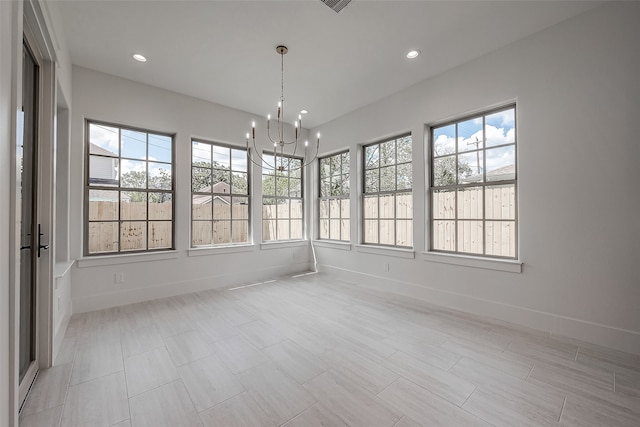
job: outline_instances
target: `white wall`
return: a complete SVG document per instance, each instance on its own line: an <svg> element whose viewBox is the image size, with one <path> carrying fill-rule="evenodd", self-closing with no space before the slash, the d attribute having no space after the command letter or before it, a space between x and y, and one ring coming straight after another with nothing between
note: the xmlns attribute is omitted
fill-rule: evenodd
<svg viewBox="0 0 640 427"><path fill-rule="evenodd" d="M415 260L361 252L355 245L350 251L317 247L318 261L323 269L389 291L410 295L443 305L634 352L640 354L640 274L637 265L640 258L640 159L639 129L640 107L639 2L608 4L553 27L312 130L323 133L322 151L329 152L348 146L355 161L358 145L411 130L414 142ZM428 134L427 125L512 101L517 101L519 224L519 250L522 274L427 261L421 253L425 250L426 198L424 141ZM358 222L352 218L352 242L357 242ZM383 272L382 264L389 261L390 272ZM358 194L352 194L352 206L358 203ZM351 216L358 218L355 206Z"/></svg>
<svg viewBox="0 0 640 427"><path fill-rule="evenodd" d="M254 233L254 245L245 248L225 249L189 250L191 137L244 146L244 136L252 120L259 119L250 114L193 98L87 69L73 67L73 91L70 204L71 208L70 253L72 258L82 258L84 155L84 119L98 120L176 134L176 251L169 254L124 255L82 259L72 267L72 295L74 312L80 312L210 288L260 280L293 272L306 271L309 267L308 243L293 247L288 244L261 244L260 198L256 196L251 215ZM259 169L253 168L252 193L257 196L261 194ZM114 284L115 273L124 273L124 283Z"/></svg>

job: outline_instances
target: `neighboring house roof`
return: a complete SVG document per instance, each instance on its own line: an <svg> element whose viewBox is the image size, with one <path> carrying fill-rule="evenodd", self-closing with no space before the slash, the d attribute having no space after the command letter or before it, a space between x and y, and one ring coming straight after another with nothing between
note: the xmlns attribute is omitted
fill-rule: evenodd
<svg viewBox="0 0 640 427"><path fill-rule="evenodd" d="M515 179L515 165L508 165L489 171L487 171L486 174L487 181L493 181L508 180ZM469 176L462 179L461 180L462 183L466 183L482 181L482 174L475 174Z"/></svg>
<svg viewBox="0 0 640 427"><path fill-rule="evenodd" d="M231 204L231 197L222 195L220 194L230 194L230 185L224 182L218 182L218 183L208 186L203 187L198 190L199 193L211 193L213 194L199 195L195 195L192 200L192 204L207 204L212 202L212 200L218 201L222 202L226 204Z"/></svg>
<svg viewBox="0 0 640 427"><path fill-rule="evenodd" d="M90 143L90 154L108 156L113 157L117 157L117 154L103 148L94 143Z"/></svg>

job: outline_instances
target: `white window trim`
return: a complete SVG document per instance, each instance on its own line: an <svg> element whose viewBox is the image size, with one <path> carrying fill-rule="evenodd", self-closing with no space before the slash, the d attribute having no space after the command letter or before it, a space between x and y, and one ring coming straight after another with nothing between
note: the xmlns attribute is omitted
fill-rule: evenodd
<svg viewBox="0 0 640 427"><path fill-rule="evenodd" d="M251 252L256 250L257 246L254 244L239 244L235 245L228 245L193 247L188 250L188 256L191 257L198 256L219 255L223 254L236 253Z"/></svg>
<svg viewBox="0 0 640 427"><path fill-rule="evenodd" d="M400 258L413 259L415 258L415 252L413 249L401 247L384 246L380 246L368 244L359 244L355 246L356 252L367 253L379 255L382 255Z"/></svg>
<svg viewBox="0 0 640 427"><path fill-rule="evenodd" d="M453 253L429 252L422 253L422 259L425 261L460 266L500 271L515 273L522 273L522 269L523 263L518 260L481 257L477 257Z"/></svg>
<svg viewBox="0 0 640 427"><path fill-rule="evenodd" d="M88 257L84 257L77 260L77 264L79 268L90 267L114 265L143 262L176 259L180 256L178 250L168 250L166 251L160 251L151 253L147 252L143 253L138 253L106 255L102 256L96 255Z"/></svg>

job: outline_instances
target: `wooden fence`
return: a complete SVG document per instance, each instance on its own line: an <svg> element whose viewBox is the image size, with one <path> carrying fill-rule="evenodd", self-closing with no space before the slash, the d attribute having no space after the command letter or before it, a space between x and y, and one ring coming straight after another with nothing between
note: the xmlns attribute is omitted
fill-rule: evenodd
<svg viewBox="0 0 640 427"><path fill-rule="evenodd" d="M458 250L462 252L513 257L516 249L515 198L515 187L510 185L483 188L477 187L458 191L434 192L432 209L434 214L433 233L434 249L450 251ZM172 246L171 222L173 214L172 203L152 203L134 202L122 203L120 207L122 227L118 229L118 203L106 201L89 202L89 252L93 253L117 251L119 241L121 250L145 249L147 241L150 249L168 248ZM365 198L364 206L365 216L364 227L364 242L406 246L413 246L413 199L410 193L405 195ZM214 203L214 204L194 204L192 208L192 245L201 245L246 242L248 238L249 218L248 205L231 205ZM288 238L303 238L302 203L277 205L263 205L262 237L264 241ZM343 219L349 215L348 199L342 206L338 203L326 205L326 211L321 205L320 237L328 236L330 222L332 238L338 238L336 231L342 229L342 234L349 236L349 220L339 220L341 209ZM328 212L332 219L324 219ZM456 196L458 197L456 221Z"/></svg>

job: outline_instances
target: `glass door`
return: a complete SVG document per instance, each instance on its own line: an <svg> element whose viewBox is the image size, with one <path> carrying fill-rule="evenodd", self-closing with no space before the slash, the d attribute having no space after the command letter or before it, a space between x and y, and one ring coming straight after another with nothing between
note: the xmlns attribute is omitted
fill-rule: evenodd
<svg viewBox="0 0 640 427"><path fill-rule="evenodd" d="M38 81L39 67L26 41L23 45L23 76L22 111L18 111L18 164L20 168L21 186L19 209L19 217L21 221L20 264L19 347L19 385L20 403L24 400L37 372L38 367L37 356L37 261L40 251L40 231L37 222L37 177L38 105Z"/></svg>

